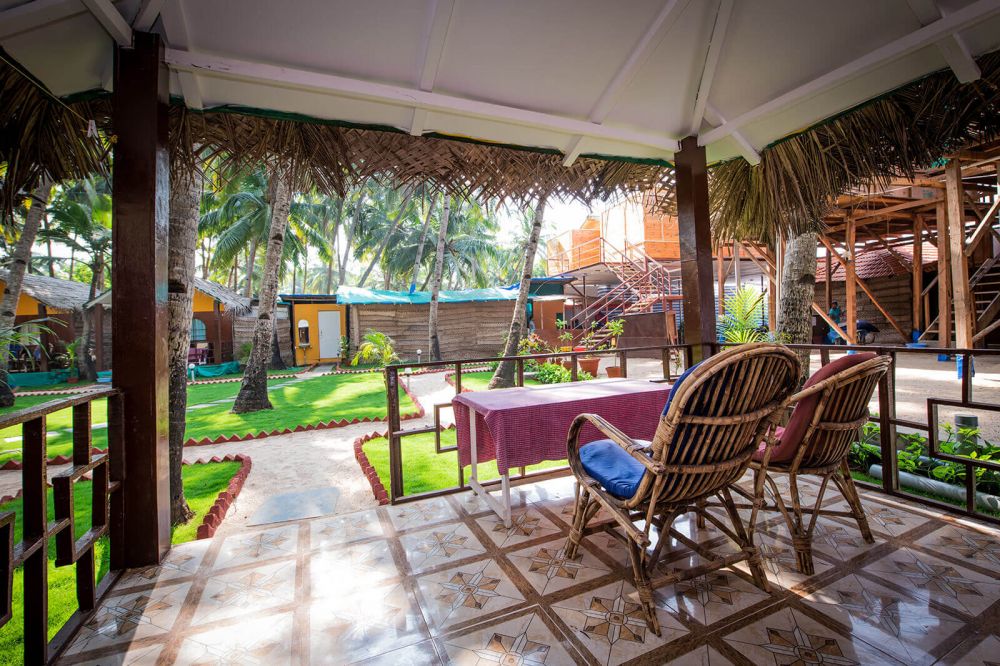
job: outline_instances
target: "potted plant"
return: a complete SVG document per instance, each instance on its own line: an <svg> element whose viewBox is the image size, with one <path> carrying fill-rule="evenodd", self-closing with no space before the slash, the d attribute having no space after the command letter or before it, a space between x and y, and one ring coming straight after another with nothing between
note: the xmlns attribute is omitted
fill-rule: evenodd
<svg viewBox="0 0 1000 666"><path fill-rule="evenodd" d="M600 357L593 355L584 355L577 358L578 362L579 368L593 376L597 375L598 369L600 362ZM580 346L575 348L575 351L595 351L595 340L596 322L593 322L587 334L582 338Z"/></svg>
<svg viewBox="0 0 1000 666"><path fill-rule="evenodd" d="M81 342L82 338L76 338L73 342L66 345L66 355L70 374L67 379L67 383L74 384L79 381L79 372L77 364L79 346Z"/></svg>
<svg viewBox="0 0 1000 666"><path fill-rule="evenodd" d="M568 330L566 330L568 324L565 319L561 319L556 322L557 327L561 332L558 337L560 343L559 351L567 352L572 351L573 334ZM554 363L560 363L569 370L572 366L572 361L565 361L560 358L552 358L547 362Z"/></svg>
<svg viewBox="0 0 1000 666"><path fill-rule="evenodd" d="M609 348L617 348L619 339L624 330L625 321L622 317L608 322L607 328L611 336L609 342ZM616 378L621 377L621 368L618 364L618 356L614 355L614 365L605 369L609 378Z"/></svg>

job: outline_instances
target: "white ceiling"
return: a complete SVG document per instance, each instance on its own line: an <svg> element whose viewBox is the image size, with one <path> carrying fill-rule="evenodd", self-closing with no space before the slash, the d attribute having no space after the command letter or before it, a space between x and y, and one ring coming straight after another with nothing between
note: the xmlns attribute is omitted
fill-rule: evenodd
<svg viewBox="0 0 1000 666"><path fill-rule="evenodd" d="M239 105L351 122L391 126L417 134L432 132L562 151L570 162L579 154L671 159L679 139L695 132L712 162L740 155L749 158L771 142L928 73L949 67L963 80L976 76L972 58L1000 47L1000 0L556 0L123 0L0 0L0 45L59 96L111 87L113 40L127 41L129 24L159 32L166 42L172 92L194 108Z"/></svg>

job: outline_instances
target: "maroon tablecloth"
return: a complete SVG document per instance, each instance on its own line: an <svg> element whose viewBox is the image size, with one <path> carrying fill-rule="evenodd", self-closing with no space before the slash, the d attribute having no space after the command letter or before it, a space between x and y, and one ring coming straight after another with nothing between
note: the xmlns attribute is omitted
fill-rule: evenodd
<svg viewBox="0 0 1000 666"><path fill-rule="evenodd" d="M614 379L588 381L541 387L513 388L460 394L453 399L460 464L464 466L471 463L469 419L470 410L476 411L477 420L477 458L479 462L496 459L500 474L507 473L510 468L532 465L548 460L561 460L567 457L566 441L568 430L575 417L582 413L598 414L633 438L651 439L656 429L671 385L643 380ZM581 444L605 437L588 423L581 432Z"/></svg>

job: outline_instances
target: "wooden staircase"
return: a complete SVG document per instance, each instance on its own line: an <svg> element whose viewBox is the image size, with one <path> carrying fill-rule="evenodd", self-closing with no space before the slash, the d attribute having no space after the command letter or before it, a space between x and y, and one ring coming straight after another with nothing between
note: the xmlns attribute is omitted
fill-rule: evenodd
<svg viewBox="0 0 1000 666"><path fill-rule="evenodd" d="M970 286L975 300L976 318L975 331L982 332L997 321L1000 311L1000 257L993 257L982 264L970 278ZM940 317L934 317L920 337L920 341L937 341L939 337L938 326ZM954 339L954 323L952 323L952 339ZM976 342L981 337L977 333ZM954 316L950 319L954 322Z"/></svg>

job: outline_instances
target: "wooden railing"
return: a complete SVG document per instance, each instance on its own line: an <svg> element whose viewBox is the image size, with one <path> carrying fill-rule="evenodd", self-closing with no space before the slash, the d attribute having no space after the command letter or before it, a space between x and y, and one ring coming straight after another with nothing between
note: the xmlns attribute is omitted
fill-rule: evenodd
<svg viewBox="0 0 1000 666"><path fill-rule="evenodd" d="M509 359L515 363L515 382L517 386L524 386L526 362L564 359L570 362L571 381L579 381L579 356L617 356L622 378L628 376L628 356L659 352L663 378L668 380L676 377L674 370L686 367L690 364L693 351L690 345L662 345L581 352L564 352L505 357L491 357L416 363L398 363L385 368L388 407L389 481L388 495L391 503L400 503L468 490L463 467L459 464L456 474L456 486L407 496L404 491L404 465L401 442L404 437L435 432L435 454L442 454L455 451L456 447L441 447L441 411L452 407L451 402L433 405L434 424L428 426L403 429L401 425L400 405L398 396L400 375L408 369L419 370L453 368L453 382L456 396L463 391L462 376L471 366L480 369L485 365ZM568 472L567 466L528 473L523 467L511 474L511 482L542 478ZM500 481L483 483L487 487Z"/></svg>
<svg viewBox="0 0 1000 666"><path fill-rule="evenodd" d="M49 402L0 416L0 430L17 425L22 426L22 538L14 544L15 511L0 512L0 571L6 577L0 591L0 627L12 618L12 583L15 569L23 567L24 664L45 664L58 655L114 583L122 566L122 538L123 424L122 395L114 388L105 388ZM77 609L52 640L48 640L49 611L48 558L50 542L55 539L56 567L75 566ZM72 408L72 467L52 477L54 520L48 520L46 421L48 414ZM77 539L75 534L73 486L88 473L92 482L92 527ZM92 452L91 404L97 399L106 399L108 411L108 450L95 456ZM110 570L98 584L95 544L107 535L110 542Z"/></svg>

